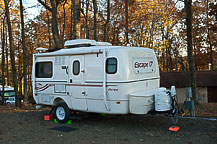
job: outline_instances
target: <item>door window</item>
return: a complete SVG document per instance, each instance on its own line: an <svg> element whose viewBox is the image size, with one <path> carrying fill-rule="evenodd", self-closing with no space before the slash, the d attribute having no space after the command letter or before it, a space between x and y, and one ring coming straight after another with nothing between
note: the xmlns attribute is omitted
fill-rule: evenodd
<svg viewBox="0 0 217 144"><path fill-rule="evenodd" d="M77 60L76 59L73 63L73 74L75 75L79 75L80 71L80 62Z"/></svg>

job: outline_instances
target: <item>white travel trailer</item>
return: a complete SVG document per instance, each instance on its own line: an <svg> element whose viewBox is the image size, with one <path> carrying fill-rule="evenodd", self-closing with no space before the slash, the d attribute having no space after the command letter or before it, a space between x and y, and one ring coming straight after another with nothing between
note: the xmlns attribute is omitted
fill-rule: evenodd
<svg viewBox="0 0 217 144"><path fill-rule="evenodd" d="M155 100L154 96L159 88L159 78L160 80L158 64L155 53L152 49L146 48L122 46L113 46L109 43L99 42L92 40L79 39L81 40L70 40L65 43L66 48L50 52L34 54L33 57L32 80L33 92L33 96L37 104L55 106L55 117L60 122L65 122L70 116L72 110L77 111L101 113L116 114L147 114L150 110L154 110ZM167 98L161 104L165 105L159 111L169 110L171 108L169 98Z"/></svg>
<svg viewBox="0 0 217 144"><path fill-rule="evenodd" d="M15 94L14 87L8 86L4 86L4 101L5 99L4 103L9 104L15 104ZM3 91L3 87L1 84L0 86L0 105L2 102Z"/></svg>

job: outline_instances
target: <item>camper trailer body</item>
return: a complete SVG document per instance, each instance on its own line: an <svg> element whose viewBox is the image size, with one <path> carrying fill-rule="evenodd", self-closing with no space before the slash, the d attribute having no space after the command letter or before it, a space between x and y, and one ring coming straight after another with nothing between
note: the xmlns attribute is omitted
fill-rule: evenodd
<svg viewBox="0 0 217 144"><path fill-rule="evenodd" d="M33 91L33 96L37 104L42 105L49 105L54 106L61 102L65 102L70 110L99 113L120 114L147 114L149 111L154 109L154 95L159 87L159 72L158 63L154 52L152 49L146 48L119 46L104 45L99 44L94 46L70 48L61 49L53 52L39 53L33 55L32 81Z"/></svg>

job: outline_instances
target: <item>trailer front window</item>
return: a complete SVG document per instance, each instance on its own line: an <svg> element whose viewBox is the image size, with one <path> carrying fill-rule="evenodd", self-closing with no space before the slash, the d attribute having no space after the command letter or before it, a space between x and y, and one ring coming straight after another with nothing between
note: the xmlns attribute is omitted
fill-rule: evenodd
<svg viewBox="0 0 217 144"><path fill-rule="evenodd" d="M52 62L37 62L36 65L36 72L35 70L36 74L36 77L39 78L51 78L52 76Z"/></svg>
<svg viewBox="0 0 217 144"><path fill-rule="evenodd" d="M106 73L111 74L115 74L117 71L117 59L115 58L108 58L106 61Z"/></svg>

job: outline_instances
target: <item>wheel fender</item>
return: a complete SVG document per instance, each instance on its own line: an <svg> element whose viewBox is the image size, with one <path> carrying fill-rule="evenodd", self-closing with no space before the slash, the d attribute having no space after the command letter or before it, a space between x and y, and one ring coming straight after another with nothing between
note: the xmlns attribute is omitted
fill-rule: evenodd
<svg viewBox="0 0 217 144"><path fill-rule="evenodd" d="M53 102L53 104L54 106L61 102L65 102L69 108L69 109L73 110L73 105L72 107L71 99L66 97L56 97Z"/></svg>

